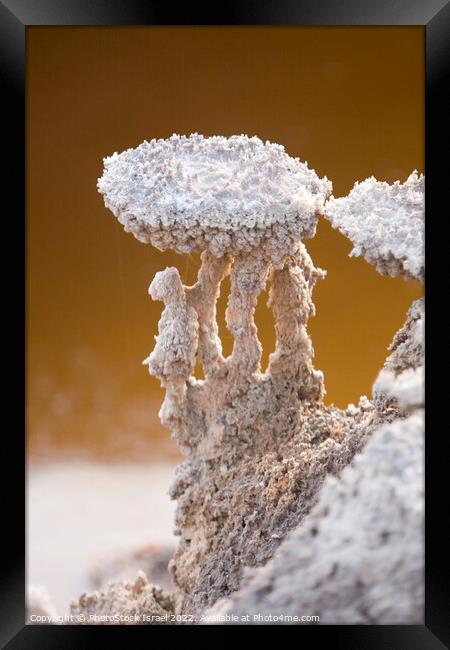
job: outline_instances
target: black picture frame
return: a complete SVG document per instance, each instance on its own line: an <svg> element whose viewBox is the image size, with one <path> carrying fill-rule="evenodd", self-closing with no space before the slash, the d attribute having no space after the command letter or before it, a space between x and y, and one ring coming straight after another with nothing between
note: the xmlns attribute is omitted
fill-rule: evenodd
<svg viewBox="0 0 450 650"><path fill-rule="evenodd" d="M96 647L105 643L105 635L114 634L114 642L121 643L145 634L148 642L159 628L104 626L25 626L25 518L25 442L26 420L17 416L26 410L25 377L25 311L23 298L25 282L26 139L26 31L29 26L120 25L343 25L419 25L424 27L426 43L426 209L428 222L426 239L427 269L427 363L426 384L427 400L426 491L426 601L425 626L303 626L298 638L311 642L328 637L334 649L391 648L397 650L431 650L449 646L448 588L444 568L448 567L445 507L439 499L448 462L441 450L441 439L448 434L444 427L436 428L432 422L439 404L447 403L435 384L431 387L435 364L432 344L439 318L429 306L435 288L432 278L446 277L438 268L446 256L438 251L442 238L433 234L433 223L444 217L447 165L442 162L448 154L447 105L444 98L449 69L450 3L445 0L295 0L245 0L213 6L186 3L180 7L162 1L108 0L0 0L0 78L2 83L4 184L3 202L8 198L9 206L3 206L4 240L7 244L3 251L3 323L8 327L4 338L11 360L4 378L4 412L11 415L10 423L3 423L2 520L3 524L0 584L0 640L2 647L51 649ZM171 634L180 628L167 625L163 634ZM221 637L226 638L230 628L221 627ZM181 629L188 634L193 625Z"/></svg>

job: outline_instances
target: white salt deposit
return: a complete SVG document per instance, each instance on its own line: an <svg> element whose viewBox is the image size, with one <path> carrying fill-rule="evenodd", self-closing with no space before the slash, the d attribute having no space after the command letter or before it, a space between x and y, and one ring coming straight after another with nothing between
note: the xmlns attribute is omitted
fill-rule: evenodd
<svg viewBox="0 0 450 650"><path fill-rule="evenodd" d="M372 177L355 184L352 190L346 197L338 198L331 197L325 204L325 216L330 220L331 224L350 239L354 245L351 255L357 256L362 255L370 263L374 265L380 273L392 276L402 274L407 278L424 279L424 221L425 199L425 178L414 171L402 185L398 180L391 185L385 182L381 182Z"/></svg>

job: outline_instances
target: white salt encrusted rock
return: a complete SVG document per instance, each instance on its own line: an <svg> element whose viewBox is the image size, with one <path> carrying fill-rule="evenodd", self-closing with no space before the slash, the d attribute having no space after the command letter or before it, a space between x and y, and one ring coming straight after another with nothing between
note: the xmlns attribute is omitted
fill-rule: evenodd
<svg viewBox="0 0 450 650"><path fill-rule="evenodd" d="M415 368L424 364L425 351L424 347L425 343L425 299L422 297L412 303L408 311L406 322L395 335L391 344L388 349L390 354L385 363L384 367L394 371L397 374L408 368Z"/></svg>
<svg viewBox="0 0 450 650"><path fill-rule="evenodd" d="M378 396L383 395L390 399L394 398L399 406L402 410L408 410L424 403L424 366L420 366L416 368L409 368L397 375L391 370L387 369L383 369L380 373L374 385L373 389L374 395Z"/></svg>
<svg viewBox="0 0 450 650"><path fill-rule="evenodd" d="M375 266L380 273L392 276L401 275L423 281L424 275L424 208L425 178L414 171L403 184L397 181L391 185L371 177L362 182L357 182L347 197L337 198L331 197L326 203L324 213L333 226L349 238L354 245L351 255L358 256L362 254L367 261Z"/></svg>
<svg viewBox="0 0 450 650"><path fill-rule="evenodd" d="M139 241L152 244L162 250L169 248L182 253L209 249L217 258L226 253L248 252L269 238L298 240L314 235L318 216L333 187L326 177L322 179L297 158L290 157L281 145L244 135L227 137L215 136L206 138L198 134L188 136L174 135L168 139L153 139L120 154L116 153L104 159L104 172L98 183L99 192L104 195L105 205L112 211L128 232L132 232Z"/></svg>
<svg viewBox="0 0 450 650"><path fill-rule="evenodd" d="M387 407L395 405L402 411L407 412L413 408L424 403L424 374L425 352L424 348L425 336L425 310L424 297L413 302L408 312L406 322L396 334L389 348L390 353L373 386L374 405L382 411Z"/></svg>
<svg viewBox="0 0 450 650"><path fill-rule="evenodd" d="M248 581L231 599L220 601L207 612L209 616L231 614L238 616L250 615L250 623L255 615L284 617L279 623L296 622L285 617L320 616L321 624L424 624L423 517L423 409L419 409L406 419L399 419L378 429L360 455L343 472L340 479L327 477L318 502L301 526L290 535L267 565L250 573Z"/></svg>

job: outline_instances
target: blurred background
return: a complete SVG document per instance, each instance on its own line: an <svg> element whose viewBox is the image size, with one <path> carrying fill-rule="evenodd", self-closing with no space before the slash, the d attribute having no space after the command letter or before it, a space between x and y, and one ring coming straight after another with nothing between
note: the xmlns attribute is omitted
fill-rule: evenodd
<svg viewBox="0 0 450 650"><path fill-rule="evenodd" d="M412 170L424 171L424 32L422 28L163 27L83 28L27 28L27 348L28 460L30 467L29 534L33 576L45 581L50 566L60 571L48 539L66 540L84 525L96 525L109 541L119 519L101 502L93 505L94 494L114 495L124 531L136 530L136 539L168 537L173 506L164 495L179 453L157 418L163 392L141 363L153 347L162 304L152 302L146 291L155 273L169 265L177 266L186 284L195 281L199 257L163 253L126 235L95 189L105 156L136 146L146 139L193 133L226 135L245 133L283 144L290 155L297 156L333 181L335 197L347 194L355 182L373 175L380 180L403 182ZM314 289L317 314L308 324L315 350L315 365L325 373L326 402L342 407L369 393L392 337L403 322L408 305L422 293L419 283L382 277L361 258L348 258L352 245L321 218L315 238L305 243L315 263L329 273ZM151 490L148 471L133 469L137 460L153 467L155 503L146 501L138 507L157 509L167 529L152 532L146 519L125 520L135 494ZM274 346L273 320L262 295L256 317L264 350L264 365ZM219 304L219 323L226 354L233 343L224 325L226 286ZM114 482L104 473L105 465L123 473ZM83 484L92 496L79 492ZM69 560L60 555L60 566Z"/></svg>

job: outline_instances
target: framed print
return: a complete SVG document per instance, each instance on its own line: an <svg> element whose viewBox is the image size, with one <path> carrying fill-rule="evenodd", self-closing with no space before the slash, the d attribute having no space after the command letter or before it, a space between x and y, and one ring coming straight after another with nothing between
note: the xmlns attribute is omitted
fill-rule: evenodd
<svg viewBox="0 0 450 650"><path fill-rule="evenodd" d="M5 321L12 362L5 384L11 423L5 426L4 519L1 622L2 648L90 647L102 642L106 634L130 636L198 629L226 633L231 627L300 626L310 642L324 633L340 648L444 648L449 641L443 572L447 561L441 501L445 459L432 417L445 402L433 382L439 318L433 315L433 275L445 278L436 224L444 209L447 103L449 4L442 0L424 3L244 2L234 7L176 9L158 2L40 2L4 0L0 3L4 121L6 222Z"/></svg>

